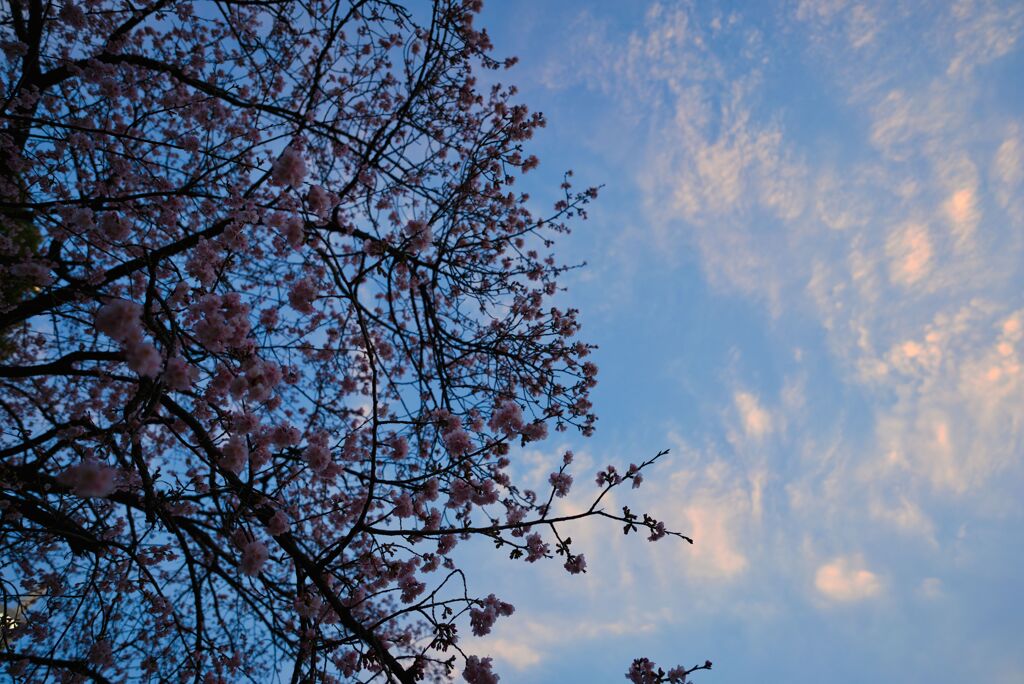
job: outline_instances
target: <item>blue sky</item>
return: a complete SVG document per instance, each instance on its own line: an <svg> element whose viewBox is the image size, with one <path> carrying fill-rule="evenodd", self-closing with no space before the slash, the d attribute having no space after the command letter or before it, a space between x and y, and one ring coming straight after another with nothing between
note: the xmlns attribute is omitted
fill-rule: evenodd
<svg viewBox="0 0 1024 684"><path fill-rule="evenodd" d="M505 682L621 681L631 657L647 656L667 665L716 661L703 682L1024 682L1023 547L1024 286L1024 5L1018 2L932 2L813 0L767 3L490 0L483 16L500 54L521 57L507 77L550 123L533 145L543 164L524 184L541 203L569 166L581 184L606 185L588 220L557 247L562 259L590 264L570 277L566 301L583 310L584 338L599 344L598 431L590 440L559 436L517 456L523 477L542 479L567 446L579 454L575 507L591 494L593 473L608 462L629 463L672 448L642 489L613 502L649 510L695 538L695 545L647 542L595 523L571 531L591 570L583 577L569 576L555 563L526 566L480 550L473 589L515 602L518 610L473 650L494 657Z"/></svg>

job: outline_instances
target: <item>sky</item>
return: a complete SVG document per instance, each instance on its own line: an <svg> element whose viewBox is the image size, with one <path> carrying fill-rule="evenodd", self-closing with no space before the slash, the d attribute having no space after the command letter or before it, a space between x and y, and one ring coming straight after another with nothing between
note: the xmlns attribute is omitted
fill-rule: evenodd
<svg viewBox="0 0 1024 684"><path fill-rule="evenodd" d="M519 87L521 101L546 114L548 126L532 143L542 167L523 180L539 207L550 205L566 167L582 185L604 185L588 219L556 247L563 261L589 264L567 278L563 301L582 309L583 339L596 343L598 431L589 440L561 434L515 456L521 478L540 484L567 447L577 452L575 496L562 510L578 510L595 491L594 473L608 463L629 464L671 448L640 490L618 494L612 504L650 512L696 540L694 545L623 536L616 526L586 523L569 530L589 564L586 576L568 576L558 563L516 564L487 548L473 553L473 590L512 601L518 610L468 649L493 658L504 682L621 682L632 657L648 656L662 665L716 663L700 682L1024 683L1024 504L1024 2L799 0L755 3L593 0L489 0L482 16L500 56L517 55L521 63L501 77Z"/></svg>

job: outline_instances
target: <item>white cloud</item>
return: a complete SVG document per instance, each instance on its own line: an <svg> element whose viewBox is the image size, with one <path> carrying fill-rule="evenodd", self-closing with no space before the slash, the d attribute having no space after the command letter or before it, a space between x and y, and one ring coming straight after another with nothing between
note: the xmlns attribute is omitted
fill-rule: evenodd
<svg viewBox="0 0 1024 684"><path fill-rule="evenodd" d="M744 432L749 438L760 439L772 432L773 428L772 418L768 411L764 409L755 395L749 392L739 391L734 394L734 401L736 409L739 415Z"/></svg>
<svg viewBox="0 0 1024 684"><path fill-rule="evenodd" d="M465 652L495 659L498 670L505 674L508 668L521 672L525 672L561 655L565 649L587 642L604 642L610 639L633 635L650 634L658 628L652 617L662 619L662 615L644 617L622 616L612 617L600 611L591 611L584 620L577 617L533 609L528 617L517 611L513 616L499 620L492 633L482 638L470 637L460 643Z"/></svg>
<svg viewBox="0 0 1024 684"><path fill-rule="evenodd" d="M870 515L877 521L883 522L896 529L926 540L934 547L938 546L935 535L935 526L933 522L917 502L905 495L897 495L889 499L877 494L871 501L869 508Z"/></svg>
<svg viewBox="0 0 1024 684"><path fill-rule="evenodd" d="M949 62L947 74L970 76L972 70L1007 54L1016 47L1024 24L1024 7L1015 2L987 2L975 0L961 0L952 7L952 16L955 23L955 52Z"/></svg>
<svg viewBox="0 0 1024 684"><path fill-rule="evenodd" d="M1024 224L1024 164L1024 142L1018 122L1014 122L1006 127L1006 134L992 158L990 175L994 188L994 193L999 207L1004 210L1016 225Z"/></svg>
<svg viewBox="0 0 1024 684"><path fill-rule="evenodd" d="M815 573L814 586L821 595L834 602L857 602L876 596L882 591L882 584L879 576L864 567L862 559L858 557L846 557L840 556L820 566Z"/></svg>
<svg viewBox="0 0 1024 684"><path fill-rule="evenodd" d="M507 664L517 670L522 670L539 665L546 656L537 649L535 644L499 638L489 638L479 646L479 652L494 658L502 663Z"/></svg>
<svg viewBox="0 0 1024 684"><path fill-rule="evenodd" d="M870 44L875 40L879 27L879 22L877 14L874 9L862 4L857 4L851 10L847 27L847 34L851 47L858 50Z"/></svg>
<svg viewBox="0 0 1024 684"><path fill-rule="evenodd" d="M796 12L796 18L802 21L809 21L813 20L822 21L830 21L844 9L848 4L847 0L800 0Z"/></svg>
<svg viewBox="0 0 1024 684"><path fill-rule="evenodd" d="M994 176L996 181L1005 188L1010 188L1021 184L1024 180L1024 145L1014 125L1009 135L1001 143L994 157Z"/></svg>

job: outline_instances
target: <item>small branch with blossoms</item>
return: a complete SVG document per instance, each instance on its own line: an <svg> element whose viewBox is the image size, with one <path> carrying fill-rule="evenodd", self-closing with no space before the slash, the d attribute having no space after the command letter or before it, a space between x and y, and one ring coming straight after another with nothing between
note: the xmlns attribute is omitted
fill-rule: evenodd
<svg viewBox="0 0 1024 684"><path fill-rule="evenodd" d="M712 663L709 659L700 665L689 668L677 666L667 671L659 667L647 658L638 658L633 661L629 670L626 674L626 678L634 684L686 684L688 676L694 672L701 670L712 670Z"/></svg>
<svg viewBox="0 0 1024 684"><path fill-rule="evenodd" d="M675 536L693 545L692 538L680 532L668 530L664 523L645 513L641 517L633 513L628 506L624 506L620 515L597 508L609 491L628 481L632 481L635 490L643 480L641 472L669 453L668 449L637 465L631 465L624 476L617 476L614 465L599 473L597 479L603 488L592 504L584 512L550 517L550 503L535 507L542 513L537 517L502 524L494 521L489 525L467 525L446 528L409 530L369 526L364 528L365 532L378 536L397 536L412 540L425 537L442 537L450 535L482 534L494 537L497 546L510 545L516 548L510 556L518 558L533 548L529 542L524 544L501 536L502 532L510 532L515 536L519 536L537 526L547 525L558 538L557 555L568 555L568 547L558 535L557 525L597 517L605 518L623 524L624 535L637 531L641 526L649 532L648 541L657 541L667 536ZM554 486L552 496L565 496L569 489L560 484ZM551 478L566 477L564 466ZM546 550L534 559L553 556Z"/></svg>

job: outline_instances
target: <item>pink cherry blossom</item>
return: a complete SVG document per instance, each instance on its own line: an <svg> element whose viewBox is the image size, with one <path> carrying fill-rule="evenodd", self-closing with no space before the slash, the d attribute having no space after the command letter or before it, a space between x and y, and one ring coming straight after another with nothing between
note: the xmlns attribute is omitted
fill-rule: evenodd
<svg viewBox="0 0 1024 684"><path fill-rule="evenodd" d="M649 541L657 541L665 537L667 533L666 527L664 523L659 521L653 527L648 538Z"/></svg>
<svg viewBox="0 0 1024 684"><path fill-rule="evenodd" d="M198 377L198 369L190 364L184 359L180 357L172 357L167 361L164 373L164 381L168 388L172 390L183 391L188 391L192 386Z"/></svg>
<svg viewBox="0 0 1024 684"><path fill-rule="evenodd" d="M60 483L70 488L78 497L107 497L115 490L117 478L117 469L94 461L85 461L64 471L56 478Z"/></svg>
<svg viewBox="0 0 1024 684"><path fill-rule="evenodd" d="M513 614L514 610L513 606L497 599L494 594L490 594L487 598L483 600L479 607L470 610L470 620L472 631L475 636L484 636L490 633L492 627L499 616L508 616Z"/></svg>
<svg viewBox="0 0 1024 684"><path fill-rule="evenodd" d="M497 674L492 671L492 658L486 657L481 659L476 656L469 656L466 661L465 667L462 675L464 680L470 684L497 684L500 678Z"/></svg>
<svg viewBox="0 0 1024 684"><path fill-rule="evenodd" d="M450 496L447 506L455 508L463 506L470 500L473 495L473 487L468 481L461 479L456 479L451 483Z"/></svg>
<svg viewBox="0 0 1024 684"><path fill-rule="evenodd" d="M309 209L321 219L326 219L334 201L329 192L319 185L311 185L307 193L307 202Z"/></svg>
<svg viewBox="0 0 1024 684"><path fill-rule="evenodd" d="M66 2L61 9L59 17L70 26L76 29L81 29L85 27L87 19L85 13L76 5L70 2Z"/></svg>
<svg viewBox="0 0 1024 684"><path fill-rule="evenodd" d="M281 212L277 212L271 218L271 223L281 236L293 250L301 250L305 237L303 219L299 216L295 214L288 214Z"/></svg>
<svg viewBox="0 0 1024 684"><path fill-rule="evenodd" d="M271 182L275 185L297 187L301 185L307 173L307 167L300 151L292 147L287 147L273 164L271 175Z"/></svg>
<svg viewBox="0 0 1024 684"><path fill-rule="evenodd" d="M252 577L259 575L264 565L267 561L269 557L269 553L265 543L258 541L250 541L245 545L243 549L240 567L243 574Z"/></svg>
<svg viewBox="0 0 1024 684"><path fill-rule="evenodd" d="M503 400L498 406L493 414L488 426L493 430L499 430L509 434L522 430L523 424L522 408L515 402L511 400Z"/></svg>
<svg viewBox="0 0 1024 684"><path fill-rule="evenodd" d="M526 441L539 441L545 439L548 435L547 424L541 421L537 421L529 424L522 428L521 433L523 437Z"/></svg>
<svg viewBox="0 0 1024 684"><path fill-rule="evenodd" d="M123 343L141 340L142 336L141 321L142 307L136 303L120 299L116 299L105 304L98 310L95 319L96 329L117 341Z"/></svg>
<svg viewBox="0 0 1024 684"><path fill-rule="evenodd" d="M282 511L278 510L272 515L267 524L266 528L269 534L273 536L278 536L284 534L291 528L286 514Z"/></svg>
<svg viewBox="0 0 1024 684"><path fill-rule="evenodd" d="M543 542L540 534L536 533L532 533L526 537L527 555L526 560L529 562L535 562L548 555L550 546Z"/></svg>
<svg viewBox="0 0 1024 684"><path fill-rule="evenodd" d="M570 574L577 574L586 572L586 562L583 554L579 554L577 555L573 555L565 562L564 567Z"/></svg>
<svg viewBox="0 0 1024 684"><path fill-rule="evenodd" d="M457 428L443 433L442 437L445 445L449 452L454 457L460 457L472 451L473 447L472 437L466 431L461 428Z"/></svg>
<svg viewBox="0 0 1024 684"><path fill-rule="evenodd" d="M417 253L422 252L431 245L433 238L430 227L426 223L419 221L409 221L405 228L405 232L409 239L409 246L410 250Z"/></svg>
<svg viewBox="0 0 1024 684"><path fill-rule="evenodd" d="M220 461L220 465L227 470L235 474L241 473L245 466L248 460L249 452L248 447L244 438L238 435L232 435L222 448L222 457Z"/></svg>
<svg viewBox="0 0 1024 684"><path fill-rule="evenodd" d="M308 445L302 453L302 458L314 472L321 473L325 471L332 462L331 453L328 444L328 437L326 433L320 432L310 436Z"/></svg>
<svg viewBox="0 0 1024 684"><path fill-rule="evenodd" d="M414 575L410 574L406 574L399 578L397 585L401 591L400 598L403 603L412 603L419 595L423 593L426 588L425 584L415 579Z"/></svg>
<svg viewBox="0 0 1024 684"><path fill-rule="evenodd" d="M569 493L573 480L572 476L564 472L557 473L552 473L549 477L549 481L553 488L555 495L559 497L564 497Z"/></svg>
<svg viewBox="0 0 1024 684"><path fill-rule="evenodd" d="M131 226L127 219L119 214L113 213L105 213L100 220L100 227L108 240L115 241L122 241L129 237L131 233Z"/></svg>
<svg viewBox="0 0 1024 684"><path fill-rule="evenodd" d="M293 309L301 313L310 314L314 312L313 302L316 298L318 290L315 284L309 277L297 280L291 287L288 294L288 300Z"/></svg>
<svg viewBox="0 0 1024 684"><path fill-rule="evenodd" d="M407 491L393 496L394 510L394 514L401 518L407 518L411 517L415 514L415 510L412 497Z"/></svg>
<svg viewBox="0 0 1024 684"><path fill-rule="evenodd" d="M152 378L157 376L161 371L162 359L159 352L152 344L139 341L126 344L126 358L129 368L136 371L139 375Z"/></svg>

